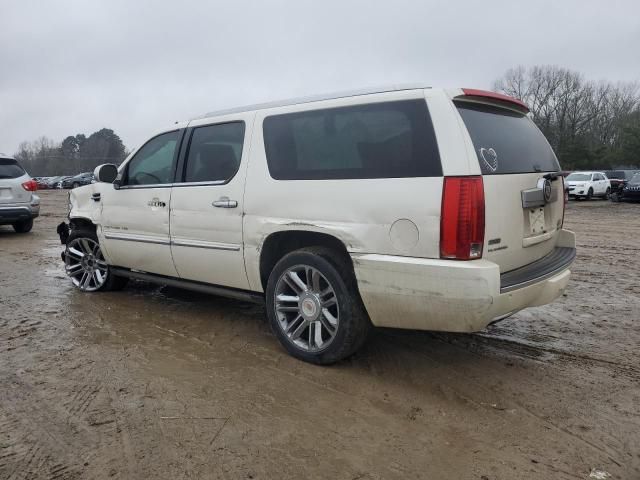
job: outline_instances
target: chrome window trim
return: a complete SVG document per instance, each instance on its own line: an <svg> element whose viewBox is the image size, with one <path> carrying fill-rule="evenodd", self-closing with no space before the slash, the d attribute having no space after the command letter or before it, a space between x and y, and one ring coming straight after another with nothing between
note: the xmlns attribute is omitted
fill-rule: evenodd
<svg viewBox="0 0 640 480"><path fill-rule="evenodd" d="M173 184L172 183L168 183L166 184L157 184L135 185L125 185L119 186L118 190L136 189L155 188L171 188Z"/></svg>
<svg viewBox="0 0 640 480"><path fill-rule="evenodd" d="M119 190L134 189L157 188L170 188L177 187L200 186L211 186L224 185L229 182L222 180L216 181L192 182L177 182L166 184L135 185L121 186L120 185Z"/></svg>
<svg viewBox="0 0 640 480"><path fill-rule="evenodd" d="M223 185L228 184L230 180L229 181L221 180L217 180L215 181L190 182L177 182L171 185L174 187L178 187L199 186L212 186Z"/></svg>

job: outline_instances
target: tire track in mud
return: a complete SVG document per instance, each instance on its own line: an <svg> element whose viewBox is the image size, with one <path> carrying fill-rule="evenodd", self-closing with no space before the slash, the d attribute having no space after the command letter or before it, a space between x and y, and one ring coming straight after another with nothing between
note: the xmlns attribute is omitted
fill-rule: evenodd
<svg viewBox="0 0 640 480"><path fill-rule="evenodd" d="M634 365L590 356L571 352L550 347L540 346L534 345L528 342L489 333L477 333L473 335L477 341L487 347L496 347L496 343L511 346L510 352L517 355L519 354L528 358L538 358L542 356L541 352L547 353L577 361L581 361L585 363L595 363L614 368L618 373L622 373L633 379L640 379L640 368ZM445 335L433 334L435 338L451 345L457 346L464 345L473 348L473 342L466 343L448 340Z"/></svg>
<svg viewBox="0 0 640 480"><path fill-rule="evenodd" d="M87 427L98 428L100 432L101 447L109 448L111 455L100 457L101 464L117 463L118 469L111 469L110 476L116 478L140 478L135 467L136 463L133 454L133 443L130 437L131 428L126 418L127 408L122 402L113 380L114 374L113 362L109 362L98 354L90 356L96 359L91 365L86 372L78 371L78 376L82 379L73 390L74 394L64 406L68 413L67 421L80 422ZM118 446L114 453L113 443ZM99 427L109 428L107 432ZM115 453L120 450L120 456Z"/></svg>
<svg viewBox="0 0 640 480"><path fill-rule="evenodd" d="M537 423L541 424L548 429L552 429L558 433L566 435L580 442L593 451L601 454L604 452L607 458L613 463L622 469L622 463L615 457L624 456L623 452L621 452L607 445L602 444L598 444L586 439L580 435L554 423L548 417L544 417L531 410L515 398L511 397L502 401L505 403L510 403L523 411ZM446 365L434 356L423 351L420 347L414 345L400 336L388 333L384 336L392 342L418 354L426 357L431 361ZM467 386L472 385L475 392L484 392L485 395L496 396L497 394L493 389L482 384L473 378L461 372L457 374L465 378ZM442 342L475 355L480 353L464 348L459 344L439 338L442 335L435 333L429 333L428 335ZM486 404L482 402L478 402L458 389L451 387L455 392L457 396L469 402L481 407L487 408Z"/></svg>
<svg viewBox="0 0 640 480"><path fill-rule="evenodd" d="M0 477L9 480L15 480L31 478L64 479L74 479L80 477L81 469L68 453L74 449L64 440L66 432L54 432L49 428L45 428L44 419L35 410L23 411L16 407L23 398L18 397L8 398L4 396L0 411L0 430L4 435L2 448L3 452L0 462Z"/></svg>
<svg viewBox="0 0 640 480"><path fill-rule="evenodd" d="M75 479L84 475L87 464L81 458L92 457L97 461L96 468L106 470L109 462L120 463L121 457L110 447L118 441L117 427L111 428L116 421L115 412L109 399L100 394L108 388L101 382L99 369L91 365L88 371L82 368L75 373L80 377L74 388L62 392L63 396L51 396L50 392L15 376L2 383L11 383L15 388L2 397L0 408L12 421L0 424L0 432L6 432L11 441L7 444L6 465L0 467L0 478L21 479L23 471L27 478ZM130 471L121 478L136 478ZM18 432L22 432L22 438L13 438ZM103 455L108 451L112 455Z"/></svg>

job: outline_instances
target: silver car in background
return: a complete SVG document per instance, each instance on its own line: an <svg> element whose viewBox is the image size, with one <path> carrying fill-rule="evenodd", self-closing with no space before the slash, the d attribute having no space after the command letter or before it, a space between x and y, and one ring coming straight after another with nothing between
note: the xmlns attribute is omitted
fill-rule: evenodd
<svg viewBox="0 0 640 480"><path fill-rule="evenodd" d="M0 225L12 225L16 233L28 233L32 228L34 219L39 215L40 205L40 198L34 193L39 186L18 163L15 159L0 153Z"/></svg>

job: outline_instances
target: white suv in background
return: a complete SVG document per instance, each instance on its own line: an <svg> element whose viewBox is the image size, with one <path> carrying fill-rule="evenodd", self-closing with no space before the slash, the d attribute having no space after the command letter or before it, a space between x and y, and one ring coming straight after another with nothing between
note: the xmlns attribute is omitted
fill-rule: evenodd
<svg viewBox="0 0 640 480"><path fill-rule="evenodd" d="M300 359L325 365L346 357L360 348L372 326L473 333L526 307L547 304L562 294L568 282L576 245L573 233L563 229L564 188L558 162L546 139L527 115L528 108L518 100L490 92L466 89L406 88L269 104L212 113L158 133L117 167L103 164L94 171L99 183L74 189L70 195L70 226L59 225L66 271L78 289L92 291L122 288L129 277L265 303L271 327L286 349Z"/></svg>
<svg viewBox="0 0 640 480"><path fill-rule="evenodd" d="M587 171L583 172L574 172L568 175L565 180L568 190L569 197L590 199L595 196L600 197L607 198L611 192L611 184L605 173L601 172L592 172Z"/></svg>
<svg viewBox="0 0 640 480"><path fill-rule="evenodd" d="M28 233L32 228L34 219L39 215L40 205L40 198L34 193L38 186L36 181L31 178L15 159L7 155L0 154L0 225L12 225L14 230L18 233Z"/></svg>

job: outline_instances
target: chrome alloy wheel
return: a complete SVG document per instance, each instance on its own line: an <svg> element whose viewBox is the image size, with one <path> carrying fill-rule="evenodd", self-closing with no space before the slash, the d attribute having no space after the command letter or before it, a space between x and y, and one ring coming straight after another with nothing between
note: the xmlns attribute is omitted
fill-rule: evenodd
<svg viewBox="0 0 640 480"><path fill-rule="evenodd" d="M95 291L101 288L105 284L108 274L108 267L105 261L98 243L90 238L74 238L67 246L65 253L65 270L75 286L83 291Z"/></svg>
<svg viewBox="0 0 640 480"><path fill-rule="evenodd" d="M279 325L288 340L304 351L311 352L317 352L326 348L332 342L336 335L339 323L339 309L334 289L325 276L318 270L312 267L304 265L297 265L285 270L277 281L274 295L276 314Z"/></svg>

